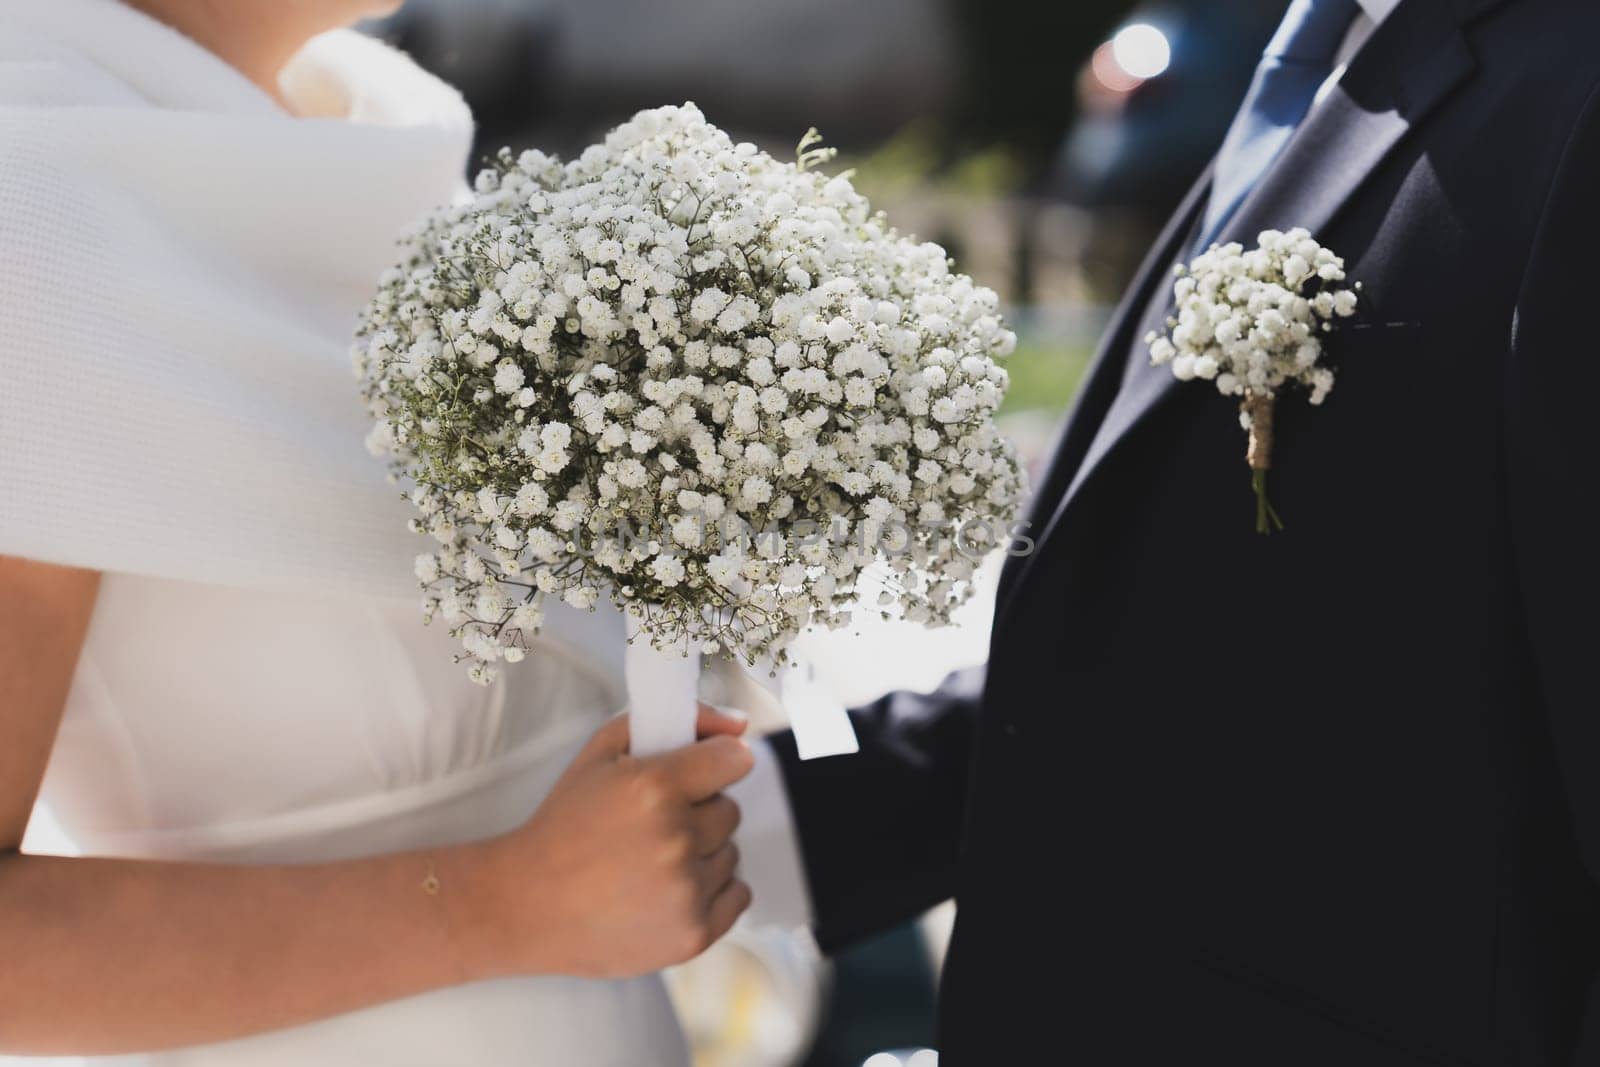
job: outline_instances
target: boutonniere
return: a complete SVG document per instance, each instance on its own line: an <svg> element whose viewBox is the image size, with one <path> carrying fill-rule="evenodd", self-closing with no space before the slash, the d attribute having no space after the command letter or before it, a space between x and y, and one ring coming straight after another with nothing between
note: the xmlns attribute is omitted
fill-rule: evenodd
<svg viewBox="0 0 1600 1067"><path fill-rule="evenodd" d="M1153 365L1169 365L1176 379L1212 381L1221 394L1239 398L1240 424L1249 436L1246 453L1256 500L1256 531L1265 535L1284 526L1267 497L1266 476L1271 464L1274 412L1280 390L1289 385L1303 386L1312 405L1320 405L1334 386L1334 373L1323 361L1322 335L1332 330L1334 320L1355 314L1360 285L1344 286L1344 261L1316 242L1304 228L1260 233L1256 249L1247 252L1239 242L1212 246L1186 266L1178 265L1174 287L1176 315L1168 319L1169 334L1150 333L1146 338Z"/></svg>

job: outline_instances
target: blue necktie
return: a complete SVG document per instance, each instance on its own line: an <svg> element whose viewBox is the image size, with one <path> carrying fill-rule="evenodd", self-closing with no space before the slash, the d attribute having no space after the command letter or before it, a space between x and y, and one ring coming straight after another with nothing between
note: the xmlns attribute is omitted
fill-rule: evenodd
<svg viewBox="0 0 1600 1067"><path fill-rule="evenodd" d="M1265 50L1243 104L1230 127L1216 161L1211 194L1201 232L1201 249L1213 241L1280 151L1309 110L1320 87L1332 73L1337 53L1358 12L1358 0L1292 0L1278 29Z"/></svg>

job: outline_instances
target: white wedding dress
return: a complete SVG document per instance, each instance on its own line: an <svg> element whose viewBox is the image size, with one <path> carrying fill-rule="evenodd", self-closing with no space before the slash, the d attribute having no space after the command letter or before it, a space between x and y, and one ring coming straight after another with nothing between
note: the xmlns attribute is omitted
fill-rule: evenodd
<svg viewBox="0 0 1600 1067"><path fill-rule="evenodd" d="M102 587L42 796L76 846L93 855L256 862L328 860L474 838L510 829L530 814L583 739L622 702L620 659L621 623L616 615L563 615L527 661L487 689L471 684L450 660L452 642L441 629L421 627L414 603L282 595L160 579L110 575ZM639 1067L687 1063L675 1016L659 978L615 982L546 977L499 980L449 988L306 1025L215 1045L111 1061L153 1067L510 1067Z"/></svg>
<svg viewBox="0 0 1600 1067"><path fill-rule="evenodd" d="M0 553L95 568L105 574L41 797L78 849L88 855L249 863L319 861L484 837L511 828L531 814L583 738L623 705L621 617L556 610L528 659L487 688L470 683L442 626L422 626L410 559L427 546L404 528L410 510L360 443L366 428L345 354L352 326L404 226L460 190L472 126L459 95L384 46L346 32L321 37L290 65L283 82L298 119L198 45L112 0L7 0L0 8L0 514ZM683 1067L686 1045L660 979L625 981L525 978L471 984L227 1043L116 1059L149 1067Z"/></svg>

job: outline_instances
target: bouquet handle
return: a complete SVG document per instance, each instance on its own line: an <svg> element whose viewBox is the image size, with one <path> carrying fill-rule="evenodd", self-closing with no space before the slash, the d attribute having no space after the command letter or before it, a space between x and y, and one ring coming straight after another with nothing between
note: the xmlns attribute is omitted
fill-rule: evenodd
<svg viewBox="0 0 1600 1067"><path fill-rule="evenodd" d="M684 655L675 650L663 651L652 646L648 635L639 632L636 619L628 615L627 622L630 641L625 652L624 671L629 700L630 753L636 756L656 755L691 744L696 740L700 656L698 650Z"/></svg>

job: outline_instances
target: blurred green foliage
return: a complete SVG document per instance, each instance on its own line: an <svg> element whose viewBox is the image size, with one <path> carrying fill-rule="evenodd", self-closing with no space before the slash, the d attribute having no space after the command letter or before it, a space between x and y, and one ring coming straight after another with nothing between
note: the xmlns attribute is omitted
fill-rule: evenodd
<svg viewBox="0 0 1600 1067"><path fill-rule="evenodd" d="M942 124L933 118L922 118L908 123L869 155L852 157L845 165L852 169L854 185L874 203L893 201L918 190L988 199L1011 196L1020 190L1026 178L1024 163L1013 150L998 144L971 151L951 160L948 156L948 133Z"/></svg>
<svg viewBox="0 0 1600 1067"><path fill-rule="evenodd" d="M1022 339L1015 352L1003 363L1010 376L1010 384L1001 410L1002 414L1023 411L1063 412L1079 386L1092 355L1089 346L1056 343L1046 339Z"/></svg>

